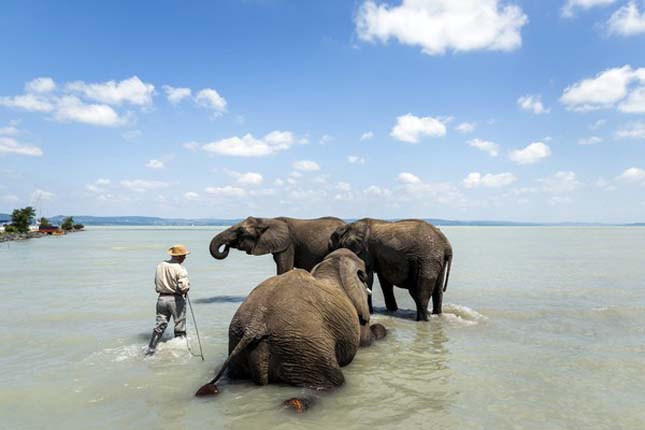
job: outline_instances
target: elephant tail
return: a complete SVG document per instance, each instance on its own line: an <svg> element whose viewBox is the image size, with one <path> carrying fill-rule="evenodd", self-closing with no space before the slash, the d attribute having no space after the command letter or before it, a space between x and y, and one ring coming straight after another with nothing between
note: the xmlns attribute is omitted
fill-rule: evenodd
<svg viewBox="0 0 645 430"><path fill-rule="evenodd" d="M219 380L226 370L232 359L238 355L254 341L262 336L252 332L247 329L242 337L233 350L228 356L215 377L208 383L204 385L196 392L195 396L202 396L218 394L219 391L215 383Z"/></svg>
<svg viewBox="0 0 645 430"><path fill-rule="evenodd" d="M452 259L453 257L452 252L448 253L446 253L444 257L444 264L443 268L444 276L444 280L443 291L445 292L447 289L450 272Z"/></svg>

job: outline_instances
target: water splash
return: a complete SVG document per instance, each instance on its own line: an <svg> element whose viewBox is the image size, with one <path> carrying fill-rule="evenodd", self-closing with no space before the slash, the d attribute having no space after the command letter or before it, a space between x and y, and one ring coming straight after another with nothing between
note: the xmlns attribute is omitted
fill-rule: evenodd
<svg viewBox="0 0 645 430"><path fill-rule="evenodd" d="M458 325L471 326L477 325L480 323L488 320L489 318L471 308L463 305L453 304L444 304L443 309L443 313L440 315L432 315L432 318L440 318L452 324Z"/></svg>

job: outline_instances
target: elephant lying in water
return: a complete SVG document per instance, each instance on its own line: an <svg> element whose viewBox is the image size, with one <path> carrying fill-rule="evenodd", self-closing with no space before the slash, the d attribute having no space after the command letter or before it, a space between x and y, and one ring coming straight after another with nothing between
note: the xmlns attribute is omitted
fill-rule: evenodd
<svg viewBox="0 0 645 430"><path fill-rule="evenodd" d="M431 296L433 304L433 314L441 314L442 308L443 294L447 286L453 254L451 245L443 233L431 224L421 220L406 220L391 222L366 218L337 228L330 238L329 249L347 248L353 251L365 262L368 272L368 286L371 288L375 271L381 285L387 309L395 312L398 308L393 291L393 285L407 289L415 302L417 310L417 320L428 320L427 306ZM368 308L372 311L371 296Z"/></svg>
<svg viewBox="0 0 645 430"><path fill-rule="evenodd" d="M255 288L236 312L229 326L229 355L214 380L198 389L197 396L219 393L214 383L228 370L230 378L251 379L257 384L284 383L296 386L327 389L343 384L344 377L340 367L350 364L359 348L385 336L385 328L379 324L369 325L370 316L367 301L368 290L365 284L366 276L364 262L349 250L341 249L330 254L310 272L297 269L268 279Z"/></svg>
<svg viewBox="0 0 645 430"><path fill-rule="evenodd" d="M210 254L217 259L223 259L227 257L230 248L242 250L251 255L259 255L272 254L277 267L277 274L282 274L294 268L299 268L309 271L327 255L329 238L336 228L345 224L342 220L332 217L327 217L309 220L304 220L284 217L272 218L262 218L248 217L243 221L217 234L212 240L210 246ZM219 250L224 245L224 251Z"/></svg>

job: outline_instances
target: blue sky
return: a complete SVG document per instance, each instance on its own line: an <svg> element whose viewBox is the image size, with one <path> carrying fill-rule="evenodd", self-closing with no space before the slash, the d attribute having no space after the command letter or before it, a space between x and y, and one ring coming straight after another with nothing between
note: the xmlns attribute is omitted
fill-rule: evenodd
<svg viewBox="0 0 645 430"><path fill-rule="evenodd" d="M610 0L507 1L488 0L326 1L249 0L209 2L3 2L0 6L0 52L3 63L0 85L0 213L35 202L42 214L143 215L172 217L317 216L427 217L501 220L631 222L645 220L645 2Z"/></svg>

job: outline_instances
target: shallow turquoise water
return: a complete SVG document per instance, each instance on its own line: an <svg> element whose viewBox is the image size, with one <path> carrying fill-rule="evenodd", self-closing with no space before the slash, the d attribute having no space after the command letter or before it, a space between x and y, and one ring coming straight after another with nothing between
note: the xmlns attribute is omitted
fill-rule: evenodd
<svg viewBox="0 0 645 430"><path fill-rule="evenodd" d="M414 307L405 290L395 289L401 310L396 317L377 312L374 318L390 329L387 340L360 351L353 363L344 369L347 385L323 396L304 417L280 409L280 401L303 392L297 388L279 386L257 387L248 383L222 384L222 394L214 399L194 399L191 394L208 379L226 356L228 323L245 294L275 271L271 257L250 257L234 250L224 262L211 259L206 246L217 228L94 228L82 233L0 245L0 287L4 295L0 304L3 326L0 335L0 414L3 428L130 429L157 428L189 429L222 428L326 428L559 429L644 429L645 345L645 228L444 227L454 247L455 258L443 316L424 324L412 321ZM194 285L191 294L205 349L206 362L191 357L182 342L171 340L161 345L157 356L145 360L140 356L154 322L153 271L168 246L179 241L194 251L186 263ZM375 287L375 306L383 306L381 291Z"/></svg>

